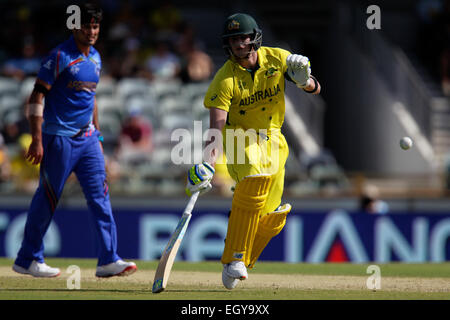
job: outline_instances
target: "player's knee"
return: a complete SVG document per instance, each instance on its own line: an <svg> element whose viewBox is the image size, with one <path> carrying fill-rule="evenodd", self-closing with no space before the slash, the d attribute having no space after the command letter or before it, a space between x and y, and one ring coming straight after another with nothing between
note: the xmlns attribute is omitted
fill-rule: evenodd
<svg viewBox="0 0 450 320"><path fill-rule="evenodd" d="M287 215L291 210L291 204L284 204L274 211L261 217L259 222L258 231L262 236L273 237L279 234L284 227L286 222Z"/></svg>
<svg viewBox="0 0 450 320"><path fill-rule="evenodd" d="M105 174L99 173L90 177L88 182L83 184L83 190L87 201L94 201L97 199L104 199L108 195L109 191L109 186Z"/></svg>
<svg viewBox="0 0 450 320"><path fill-rule="evenodd" d="M266 175L260 174L262 175L255 175L249 176L245 178L240 182L236 186L233 199L233 206L238 206L244 208L248 208L259 211L264 208L272 181L272 176Z"/></svg>

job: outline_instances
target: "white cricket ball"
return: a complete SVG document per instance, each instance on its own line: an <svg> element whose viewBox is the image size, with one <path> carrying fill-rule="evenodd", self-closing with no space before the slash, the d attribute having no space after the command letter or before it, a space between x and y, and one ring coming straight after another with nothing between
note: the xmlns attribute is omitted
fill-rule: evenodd
<svg viewBox="0 0 450 320"><path fill-rule="evenodd" d="M413 145L413 140L409 137L403 137L400 141L400 146L403 150L407 150L411 148Z"/></svg>

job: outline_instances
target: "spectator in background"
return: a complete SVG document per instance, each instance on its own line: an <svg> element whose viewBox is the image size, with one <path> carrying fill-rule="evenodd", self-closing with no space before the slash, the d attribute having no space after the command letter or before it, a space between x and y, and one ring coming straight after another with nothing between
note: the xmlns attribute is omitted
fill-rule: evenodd
<svg viewBox="0 0 450 320"><path fill-rule="evenodd" d="M3 136L0 134L0 183L6 182L6 181L10 180L11 169L11 165L8 152L8 148L6 146L4 142Z"/></svg>
<svg viewBox="0 0 450 320"><path fill-rule="evenodd" d="M150 76L152 80L158 80L167 81L172 80L178 77L180 70L180 61L178 57L170 50L169 43L163 40L159 40L156 45L156 50L154 54L147 59L146 65L146 69L150 72Z"/></svg>
<svg viewBox="0 0 450 320"><path fill-rule="evenodd" d="M150 158L153 146L152 141L152 127L150 121L143 115L139 106L132 106L130 109L129 115L123 124L119 138L119 142L116 154L119 163L137 164L148 161Z"/></svg>
<svg viewBox="0 0 450 320"><path fill-rule="evenodd" d="M120 71L121 77L135 77L138 75L139 67L139 61L138 63L139 55L140 42L136 37L131 37L125 41L124 45L125 49L125 53L123 58L120 64Z"/></svg>
<svg viewBox="0 0 450 320"><path fill-rule="evenodd" d="M149 19L150 24L156 32L157 36L163 37L172 41L177 37L177 29L182 20L181 14L178 8L169 0L163 0L160 5L150 12Z"/></svg>
<svg viewBox="0 0 450 320"><path fill-rule="evenodd" d="M367 185L360 198L360 211L371 214L384 214L388 213L389 209L388 204L384 201L379 199L379 191L377 187L373 185Z"/></svg>
<svg viewBox="0 0 450 320"><path fill-rule="evenodd" d="M443 48L441 52L440 59L440 69L441 83L443 92L446 96L450 96L450 0L447 0L444 7L444 11L442 20L444 21L443 34L443 38L442 40L443 44Z"/></svg>
<svg viewBox="0 0 450 320"><path fill-rule="evenodd" d="M431 74L436 78L440 77L442 84L442 88L444 92L447 90L447 80L443 73L446 70L443 70L448 49L448 44L450 40L450 0L420 0L416 6L421 25L417 50L422 59L424 64L428 67Z"/></svg>
<svg viewBox="0 0 450 320"><path fill-rule="evenodd" d="M20 137L23 133L30 133L29 125L24 113L12 112L8 112L5 116L3 120L3 127L0 133L2 134L4 141L5 145L17 144Z"/></svg>
<svg viewBox="0 0 450 320"><path fill-rule="evenodd" d="M132 4L125 2L120 4L119 10L113 15L112 19L113 19L111 27L107 30L105 46L106 48L105 52L106 56L103 60L105 60L110 75L115 78L118 79L128 75L130 62L133 58L133 51L136 47L136 43L132 34L131 22L133 18L133 13ZM127 55L130 52L132 56L129 60ZM102 75L104 75L104 70L102 70ZM128 43L129 39L134 39L129 42Z"/></svg>
<svg viewBox="0 0 450 320"><path fill-rule="evenodd" d="M185 83L194 82L202 82L206 81L210 79L214 70L214 65L212 60L210 56L198 48L196 46L194 42L190 42L184 44L183 54L181 60L181 67L180 76L181 80Z"/></svg>
<svg viewBox="0 0 450 320"><path fill-rule="evenodd" d="M179 28L179 36L176 42L176 50L178 55L180 56L181 64L180 78L184 83L195 82L201 82L209 80L214 70L214 65L210 56L203 51L204 46L203 43L196 38L194 28L188 22L183 22Z"/></svg>
<svg viewBox="0 0 450 320"><path fill-rule="evenodd" d="M11 159L11 176L15 184L16 189L19 191L24 191L28 193L32 193L38 187L39 181L39 175L40 165L34 165L26 160L26 155L30 145L32 141L32 137L29 133L25 133L20 136L18 140L19 146L19 150L17 154Z"/></svg>
<svg viewBox="0 0 450 320"><path fill-rule="evenodd" d="M418 15L421 21L426 24L431 24L435 22L437 17L439 16L443 9L443 1L441 0L419 0L417 3L416 7Z"/></svg>
<svg viewBox="0 0 450 320"><path fill-rule="evenodd" d="M441 56L441 83L443 92L445 95L450 97L450 46L448 46L443 52Z"/></svg>
<svg viewBox="0 0 450 320"><path fill-rule="evenodd" d="M2 73L6 76L12 77L16 79L21 80L29 76L35 76L39 70L41 62L41 58L35 55L35 46L33 41L31 37L27 37L24 41L22 49L21 56L9 59L4 64L2 68Z"/></svg>

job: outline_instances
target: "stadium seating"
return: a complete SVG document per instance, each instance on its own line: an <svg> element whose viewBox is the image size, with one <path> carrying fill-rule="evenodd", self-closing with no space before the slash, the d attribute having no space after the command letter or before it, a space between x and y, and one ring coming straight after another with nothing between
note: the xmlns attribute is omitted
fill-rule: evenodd
<svg viewBox="0 0 450 320"><path fill-rule="evenodd" d="M173 80L171 81L154 81L150 83L149 84L149 89L148 87L149 94L155 98L157 100L159 100L167 96L177 96L180 94L181 82L179 81Z"/></svg>
<svg viewBox="0 0 450 320"><path fill-rule="evenodd" d="M21 82L20 87L20 97L24 100L28 99L34 87L34 86L36 79L35 77L27 77Z"/></svg>
<svg viewBox="0 0 450 320"><path fill-rule="evenodd" d="M114 79L106 78L101 78L101 79L98 84L96 90L96 95L97 99L103 96L113 96L116 90L116 82Z"/></svg>
<svg viewBox="0 0 450 320"><path fill-rule="evenodd" d="M3 125L9 122L19 120L22 110L23 102L21 98L17 95L10 95L6 95L0 96L0 124ZM17 120L15 118L11 118L11 116L18 116Z"/></svg>
<svg viewBox="0 0 450 320"><path fill-rule="evenodd" d="M210 83L208 82L203 82L199 83L190 83L186 84L181 88L181 92L180 93L182 97L189 101L191 101L199 97L203 98L208 88Z"/></svg>
<svg viewBox="0 0 450 320"><path fill-rule="evenodd" d="M20 86L20 82L14 79L5 77L0 77L0 96L6 95L9 94L16 94L19 92Z"/></svg>
<svg viewBox="0 0 450 320"><path fill-rule="evenodd" d="M116 142L121 130L121 121L119 117L114 113L110 112L105 112L100 116L99 117L99 121L102 134L104 136L104 140L105 144L113 144Z"/></svg>
<svg viewBox="0 0 450 320"><path fill-rule="evenodd" d="M125 78L120 80L117 84L117 88L116 93L121 99L126 99L131 96L140 95L138 96L144 97L149 94L149 82L143 79L129 78Z"/></svg>

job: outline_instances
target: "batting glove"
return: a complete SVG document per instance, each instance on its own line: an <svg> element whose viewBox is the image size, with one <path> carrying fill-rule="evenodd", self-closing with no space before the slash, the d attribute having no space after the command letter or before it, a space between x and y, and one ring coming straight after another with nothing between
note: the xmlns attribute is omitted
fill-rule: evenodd
<svg viewBox="0 0 450 320"><path fill-rule="evenodd" d="M286 62L288 68L287 69L288 74L292 80L296 83L297 87L302 88L306 88L310 83L310 78L311 70L309 58L305 56L294 54L292 54L287 57Z"/></svg>
<svg viewBox="0 0 450 320"><path fill-rule="evenodd" d="M187 183L185 191L188 196L190 196L196 192L200 190L200 195L207 192L212 189L211 181L215 172L214 168L207 162L203 162L202 164L197 164L192 167L188 172Z"/></svg>

